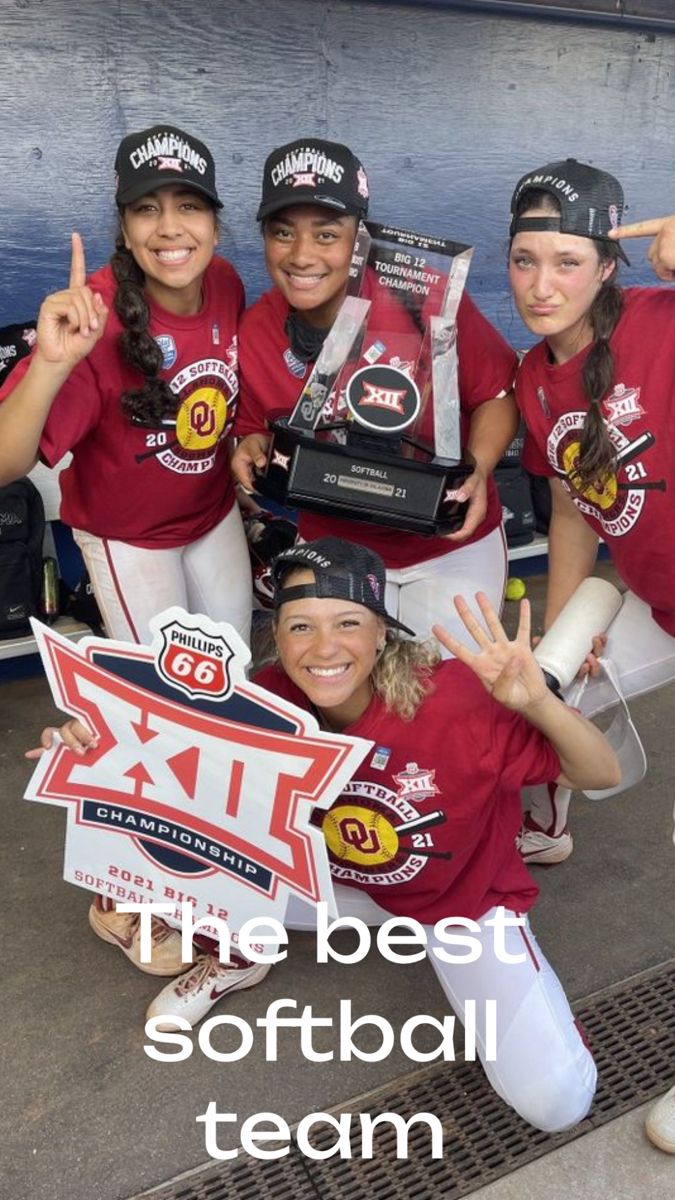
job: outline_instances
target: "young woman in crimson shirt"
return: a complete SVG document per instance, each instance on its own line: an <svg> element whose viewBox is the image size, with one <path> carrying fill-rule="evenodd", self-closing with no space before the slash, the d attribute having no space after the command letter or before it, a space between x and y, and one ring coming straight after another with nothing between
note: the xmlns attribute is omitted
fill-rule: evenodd
<svg viewBox="0 0 675 1200"><path fill-rule="evenodd" d="M151 616L175 604L229 623L248 641L252 600L250 560L230 470L227 442L237 402L237 323L245 300L241 280L228 262L215 256L220 202L216 189L214 163L208 147L188 133L164 124L125 136L116 155L118 232L112 261L87 279L81 238L74 233L69 287L46 298L40 310L34 352L19 364L0 393L0 484L31 470L38 457L52 468L70 451L72 460L61 474L61 518L74 529L109 636L124 641L149 642ZM170 976L182 967L179 941L160 920L153 920L153 964L141 963L136 915L116 912L110 900L97 896L89 911L89 923L98 937L122 949L136 967Z"/></svg>
<svg viewBox="0 0 675 1200"><path fill-rule="evenodd" d="M241 439L232 461L233 472L246 489L255 489L255 467L263 467L269 442L268 419L292 411L346 293L351 257L359 219L367 215L368 186L364 167L346 145L308 137L276 149L266 160L258 218L262 223L266 263L274 287L245 313L240 329L240 398L235 433ZM435 621L447 618L454 592L484 590L497 610L501 607L506 573L506 558L500 501L490 473L515 434L517 418L511 390L517 357L464 293L458 313L459 386L463 443L476 460L477 468L462 487L460 499L468 499L469 507L463 529L446 537L429 537L390 528L301 511L299 518L299 535L307 540L330 534L354 540L377 551L386 563L389 607L426 637ZM381 363L393 356L406 360L411 342L419 343L419 334L405 310Z"/></svg>
<svg viewBox="0 0 675 1200"><path fill-rule="evenodd" d="M546 624L550 624L579 582L593 571L600 536L606 542L617 570L628 587L622 609L610 627L606 650L625 696L640 695L675 679L675 513L671 491L675 472L675 444L672 427L675 398L675 292L664 288L620 288L617 281L618 258L627 259L619 241L630 238L653 237L648 256L657 278L669 283L675 281L675 215L620 226L624 197L618 180L599 169L569 160L540 168L519 180L512 200L509 269L514 298L524 323L542 339L524 359L517 381L517 398L529 429L523 459L530 470L549 477L552 496ZM559 790L549 806L541 789L519 844L527 857L556 852L555 844L569 835L565 827L570 792ZM675 1086L653 1108L646 1121L647 1134L657 1147L675 1154ZM589 715L599 706L592 681L581 702ZM595 654L605 650L605 639L595 639ZM591 671L598 674L594 654L590 655Z"/></svg>
<svg viewBox="0 0 675 1200"><path fill-rule="evenodd" d="M619 258L627 259L618 239L656 234L650 257L659 277L671 281L675 264L675 217L622 227L623 194L619 181L606 172L571 159L532 170L518 182L512 199L509 271L513 296L524 323L542 339L525 355L517 376L516 395L528 429L522 461L531 472L549 477L552 501L545 627L549 626L580 582L593 571L600 537L629 591L609 631L605 649L626 698L641 694L675 679L675 519L671 491L675 470L675 443L672 436L675 369L672 333L675 316L675 293L665 288L621 288L618 283ZM538 792L521 839L521 851L530 862L556 862L570 854L573 845L567 825L569 794ZM607 704L604 678L592 653L588 661L592 676L579 703L588 716ZM596 655L605 648L605 638L595 639Z"/></svg>
<svg viewBox="0 0 675 1200"><path fill-rule="evenodd" d="M73 459L61 473L61 517L72 529L83 554L109 637L147 643L151 615L173 604L231 622L248 641L252 598L248 551L229 466L228 440L237 404L237 325L244 302L243 286L232 265L214 254L219 236L217 212L223 206L217 194L213 159L207 146L187 132L163 124L125 136L116 155L118 231L111 263L87 278L81 238L74 234L69 288L47 297L40 310L34 351L17 366L0 392L0 484L29 471L38 457L52 468L70 451Z"/></svg>

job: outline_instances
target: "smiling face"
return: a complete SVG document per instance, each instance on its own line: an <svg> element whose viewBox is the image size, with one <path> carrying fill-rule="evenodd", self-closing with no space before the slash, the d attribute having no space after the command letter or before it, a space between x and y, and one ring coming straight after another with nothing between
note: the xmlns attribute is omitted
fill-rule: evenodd
<svg viewBox="0 0 675 1200"><path fill-rule="evenodd" d="M588 312L602 285L615 271L615 261L601 261L596 243L590 238L548 231L518 231L512 240L509 256L509 276L514 299L522 320L532 332L546 340L556 361L562 363L575 355L593 340L593 332ZM549 217L550 211L536 207L521 214L528 217Z"/></svg>
<svg viewBox="0 0 675 1200"><path fill-rule="evenodd" d="M204 273L213 255L218 239L217 223L214 210L208 199L195 191L172 184L158 189L125 206L122 216L122 230L125 244L144 274L146 291L164 308L175 313L186 314L198 312L202 304L201 286Z"/></svg>
<svg viewBox="0 0 675 1200"><path fill-rule="evenodd" d="M382 618L364 606L342 599L307 597L281 604L276 617L276 639L280 662L289 677L326 718L330 729L341 729L357 720L367 708L372 696L370 677L380 649L385 641L386 627ZM315 582L311 569L294 570L284 581L284 586L292 587Z"/></svg>
<svg viewBox="0 0 675 1200"><path fill-rule="evenodd" d="M271 280L280 290L291 307L299 311L307 322L323 329L331 325L344 298L358 222L355 216L348 215L340 216L326 206L303 204L286 208L266 219L264 226L265 259Z"/></svg>

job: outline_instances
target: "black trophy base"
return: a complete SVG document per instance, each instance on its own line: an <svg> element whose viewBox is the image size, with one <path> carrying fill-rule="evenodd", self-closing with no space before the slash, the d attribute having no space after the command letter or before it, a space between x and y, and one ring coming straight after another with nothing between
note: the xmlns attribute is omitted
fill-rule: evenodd
<svg viewBox="0 0 675 1200"><path fill-rule="evenodd" d="M430 536L453 532L461 528L468 505L453 499L451 494L473 472L473 464L463 461L456 464L439 463L430 456L428 463L396 456L383 439L354 439L344 445L319 439L312 433L300 432L289 427L287 417L272 422L272 435L266 467L257 477L256 486L261 493L285 505L333 516L397 528Z"/></svg>

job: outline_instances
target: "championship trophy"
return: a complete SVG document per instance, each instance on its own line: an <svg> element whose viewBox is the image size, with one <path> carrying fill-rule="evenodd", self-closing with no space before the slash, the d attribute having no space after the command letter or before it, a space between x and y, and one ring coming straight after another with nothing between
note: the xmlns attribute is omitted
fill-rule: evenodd
<svg viewBox="0 0 675 1200"><path fill-rule="evenodd" d="M257 478L257 490L286 505L430 535L452 532L462 526L467 505L454 499L456 491L474 468L461 449L456 316L474 250L467 245L362 221L354 250L347 294L291 415L273 419L267 464Z"/></svg>

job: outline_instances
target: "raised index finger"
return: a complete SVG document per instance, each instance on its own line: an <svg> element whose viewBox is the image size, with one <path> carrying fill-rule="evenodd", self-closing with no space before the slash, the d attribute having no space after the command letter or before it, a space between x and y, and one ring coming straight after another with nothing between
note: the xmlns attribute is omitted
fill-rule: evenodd
<svg viewBox="0 0 675 1200"><path fill-rule="evenodd" d="M72 248L71 253L71 261L69 283L70 288L84 287L86 280L86 273L84 249L82 239L79 233L73 232L71 239Z"/></svg>
<svg viewBox="0 0 675 1200"><path fill-rule="evenodd" d="M621 225L609 231L607 236L613 240L620 240L626 238L644 237L655 236L661 231L667 218L662 217L660 218L649 219L633 223Z"/></svg>

